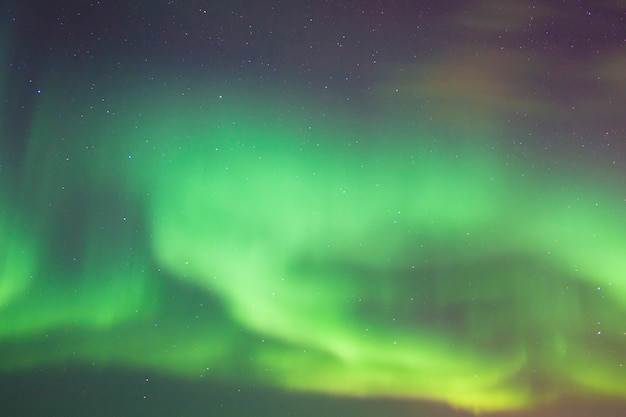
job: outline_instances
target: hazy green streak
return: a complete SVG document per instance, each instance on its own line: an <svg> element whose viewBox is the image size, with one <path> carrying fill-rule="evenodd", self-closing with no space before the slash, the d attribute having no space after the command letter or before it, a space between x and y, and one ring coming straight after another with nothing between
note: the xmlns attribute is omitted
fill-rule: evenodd
<svg viewBox="0 0 626 417"><path fill-rule="evenodd" d="M1 218L0 285L1 338L0 353L14 352L4 368L63 362L121 364L150 367L188 375L251 380L294 389L353 395L430 398L475 411L520 408L578 391L625 396L626 329L620 319L626 311L626 213L609 178L568 178L555 173L531 174L490 149L489 139L458 132L459 138L437 138L441 149L434 149L428 129L407 133L402 119L384 126L352 123L313 103L303 110L294 102L207 86L194 96L174 97L168 89L150 90L138 86L134 95L122 93L86 113L87 97L60 111L53 93L36 118L22 188L31 195L20 216L31 220L28 231ZM62 349L30 348L18 353L1 346L25 346L49 333L64 341ZM13 212L14 203L3 199L3 212Z"/></svg>

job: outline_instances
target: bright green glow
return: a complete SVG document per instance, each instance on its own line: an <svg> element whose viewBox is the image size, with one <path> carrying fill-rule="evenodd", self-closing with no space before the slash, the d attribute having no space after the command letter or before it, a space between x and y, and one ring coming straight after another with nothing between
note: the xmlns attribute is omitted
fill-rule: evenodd
<svg viewBox="0 0 626 417"><path fill-rule="evenodd" d="M0 205L0 234L3 238L4 242L0 254L0 309L5 308L12 302L24 295L29 286L32 279L33 267L35 262L33 250L32 246L27 241L26 234L15 230L20 223L15 217L10 215L4 207Z"/></svg>
<svg viewBox="0 0 626 417"><path fill-rule="evenodd" d="M117 236L109 236L109 242L106 247L99 247L96 254L94 245L88 244L85 253L85 267L78 270L58 270L38 263L37 256L39 251L23 242L23 237L28 234L11 234L6 226L2 232L3 237L8 237L2 253L3 268L0 272L0 307L5 315L12 319L0 321L0 337L12 337L44 332L51 328L67 324L104 328L108 328L136 312L144 299L150 298L154 291L146 287L146 273L131 263L111 262L110 259L120 259L119 253L112 249L112 244ZM106 258L101 257L106 249ZM70 285L63 285L66 281Z"/></svg>
<svg viewBox="0 0 626 417"><path fill-rule="evenodd" d="M274 99L265 102L242 91L218 100L215 95L174 99L164 92L149 91L137 102L111 99L114 117L95 112L81 118L82 102L65 112L60 128L53 100L43 107L35 125L24 187L34 195L23 217L37 219L29 232L0 223L3 236L0 305L3 316L0 335L9 348L51 334L64 348L3 349L5 368L69 361L111 363L154 367L170 372L265 382L286 388L352 395L426 398L477 411L521 408L579 391L624 396L626 328L620 319L626 311L626 212L607 180L528 174L523 166L510 166L483 141L470 136L471 151L460 146L437 150L428 146L429 132L401 133L392 125L369 129L323 115L316 109L300 112ZM70 248L51 249L61 244L77 223ZM189 287L193 297L176 292Z"/></svg>

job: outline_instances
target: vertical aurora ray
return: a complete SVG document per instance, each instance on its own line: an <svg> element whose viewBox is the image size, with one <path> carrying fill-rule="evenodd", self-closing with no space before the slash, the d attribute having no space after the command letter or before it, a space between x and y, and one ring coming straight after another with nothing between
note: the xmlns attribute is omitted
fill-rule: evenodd
<svg viewBox="0 0 626 417"><path fill-rule="evenodd" d="M151 368L193 377L214 369L214 378L243 379L284 388L348 395L430 399L473 411L512 410L584 391L626 397L623 364L626 327L619 319L626 311L626 237L626 216L617 186L608 179L536 174L503 162L502 156L489 151L489 138L460 131L444 150L427 150L428 127L408 135L402 126L365 127L327 115L333 113L311 103L305 112L274 97L265 100L242 90L219 95L208 85L196 96L173 98L170 92L136 86L136 94L120 93L106 102L116 113L81 113L82 103L60 105L52 92L36 116L22 184L25 199L19 216L31 220L27 230L5 217L1 221L0 311L5 319L0 325L0 351L6 359L1 368L38 366L42 364L99 362ZM3 200L3 212L17 212L9 198ZM55 343L35 344L50 334Z"/></svg>
<svg viewBox="0 0 626 417"><path fill-rule="evenodd" d="M26 290L28 289L35 261L35 256L33 246L26 237L26 233L20 231L17 226L21 223L16 217L11 215L9 209L4 206L0 206L0 233L2 234L4 242L2 249L2 267L0 270L0 308L4 308L16 299L23 297ZM4 198L1 202L6 204Z"/></svg>

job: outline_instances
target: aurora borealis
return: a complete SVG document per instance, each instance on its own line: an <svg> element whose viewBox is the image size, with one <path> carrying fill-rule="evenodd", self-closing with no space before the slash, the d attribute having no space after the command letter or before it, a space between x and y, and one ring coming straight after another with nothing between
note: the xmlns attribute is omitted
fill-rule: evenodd
<svg viewBox="0 0 626 417"><path fill-rule="evenodd" d="M299 8L278 2L243 2L234 6L169 2L156 5L96 4L29 11L16 4L5 11L1 45L0 93L5 97L0 128L0 388L10 393L14 415L25 415L19 397L45 396L42 392L101 392L97 397L46 413L117 415L317 415L540 416L613 415L626 410L626 211L623 106L626 102L624 8L608 1L600 6L523 3L515 7L453 2L392 5L334 2ZM160 387L154 396L145 394L150 380ZM100 389L105 373L113 382Z"/></svg>

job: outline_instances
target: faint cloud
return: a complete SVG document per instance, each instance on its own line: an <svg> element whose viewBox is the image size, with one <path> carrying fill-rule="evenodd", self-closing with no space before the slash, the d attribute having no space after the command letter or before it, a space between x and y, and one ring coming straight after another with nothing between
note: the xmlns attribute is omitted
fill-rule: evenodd
<svg viewBox="0 0 626 417"><path fill-rule="evenodd" d="M624 94L626 91L626 54L622 53L618 53L610 57L599 64L597 69L598 79L600 83L607 87L612 91L619 91Z"/></svg>
<svg viewBox="0 0 626 417"><path fill-rule="evenodd" d="M512 31L519 31L531 25L535 19L542 19L550 15L552 12L548 6L529 1L514 2L482 2L468 3L474 6L469 10L460 13L457 22L459 26L469 29L488 32L509 30Z"/></svg>
<svg viewBox="0 0 626 417"><path fill-rule="evenodd" d="M554 110L554 104L538 90L536 80L544 69L543 64L538 58L530 60L522 51L502 51L486 47L471 53L461 50L451 53L435 61L397 70L394 76L382 85L381 90L387 96L395 95L402 98L404 102L409 101L420 103L433 114L443 117L447 120L463 120L469 117L475 120L477 115L488 123L493 123L495 117L502 119L508 116L519 116L547 114Z"/></svg>

